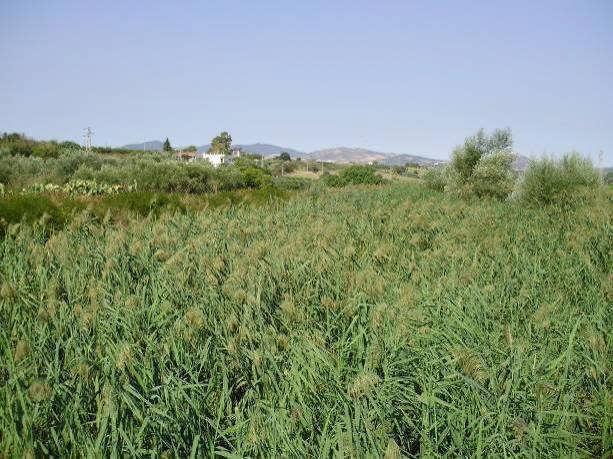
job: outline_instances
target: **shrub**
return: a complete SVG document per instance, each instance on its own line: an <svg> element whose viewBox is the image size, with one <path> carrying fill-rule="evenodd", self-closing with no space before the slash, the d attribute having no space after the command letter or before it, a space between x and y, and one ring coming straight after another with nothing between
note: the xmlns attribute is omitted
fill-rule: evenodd
<svg viewBox="0 0 613 459"><path fill-rule="evenodd" d="M479 197L491 197L499 199L506 199L513 190L515 179L511 166L515 157L509 152L505 151L498 151L481 158L474 169L471 178L471 191Z"/></svg>
<svg viewBox="0 0 613 459"><path fill-rule="evenodd" d="M344 168L340 171L338 175L324 175L323 179L328 186L335 187L342 187L347 185L370 184L380 184L384 182L383 178L376 174L375 168L371 166L355 165Z"/></svg>
<svg viewBox="0 0 613 459"><path fill-rule="evenodd" d="M488 136L482 128L474 135L467 138L462 146L456 148L453 153L451 163L445 167L432 168L425 173L423 177L426 186L439 191L443 190L461 197L467 197L474 195L481 197L493 197L499 199L505 199L512 191L514 180L512 165L514 156L511 150L512 144L512 138L510 129L498 129Z"/></svg>
<svg viewBox="0 0 613 459"><path fill-rule="evenodd" d="M43 158L56 158L60 156L61 150L60 146L55 142L36 142L32 148L32 155Z"/></svg>
<svg viewBox="0 0 613 459"><path fill-rule="evenodd" d="M422 177L426 186L431 189L438 191L444 191L449 179L449 166L443 165L445 166L437 166L429 168L425 171Z"/></svg>
<svg viewBox="0 0 613 459"><path fill-rule="evenodd" d="M589 192L598 188L602 182L599 174L590 160L582 157L576 153L570 153L558 160L547 158L531 161L518 184L516 192L516 198L526 203L536 205L554 205L565 206L572 205L582 200Z"/></svg>
<svg viewBox="0 0 613 459"><path fill-rule="evenodd" d="M42 219L46 226L58 227L63 225L67 219L67 215L48 197L34 194L15 194L2 196L0 203L0 236L4 235L6 229L9 224L18 223L31 223Z"/></svg>
<svg viewBox="0 0 613 459"><path fill-rule="evenodd" d="M313 180L305 178L295 177L275 177L273 180L273 184L277 187L284 190L302 190L306 188L311 184Z"/></svg>
<svg viewBox="0 0 613 459"><path fill-rule="evenodd" d="M259 168L253 167L248 167L241 170L242 179L242 183L243 187L248 188L262 188L268 186L272 183L272 177L263 170Z"/></svg>
<svg viewBox="0 0 613 459"><path fill-rule="evenodd" d="M141 216L154 215L159 215L161 211L180 212L184 212L186 208L177 195L160 193L145 192L141 192L121 193L105 198L101 204L102 206L111 210L118 209L124 209Z"/></svg>
<svg viewBox="0 0 613 459"><path fill-rule="evenodd" d="M339 175L331 175L333 174L325 173L322 178L324 182L327 186L334 187L343 187L347 185L347 182Z"/></svg>
<svg viewBox="0 0 613 459"><path fill-rule="evenodd" d="M461 180L465 182L469 181L477 165L482 158L488 155L501 151L510 151L512 147L512 135L510 129L496 129L489 137L482 128L476 134L465 139L464 145L455 149L452 155L452 166L457 172Z"/></svg>

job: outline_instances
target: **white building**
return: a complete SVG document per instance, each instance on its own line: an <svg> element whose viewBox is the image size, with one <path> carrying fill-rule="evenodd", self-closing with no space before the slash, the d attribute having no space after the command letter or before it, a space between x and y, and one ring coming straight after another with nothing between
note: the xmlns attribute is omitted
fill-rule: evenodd
<svg viewBox="0 0 613 459"><path fill-rule="evenodd" d="M241 156L241 149L234 149L230 155L218 154L215 153L201 152L196 153L194 157L190 160L206 160L210 162L213 167L217 167L221 165L226 163L230 163L237 158Z"/></svg>
<svg viewBox="0 0 613 459"><path fill-rule="evenodd" d="M217 167L226 162L226 155L220 154L211 154L204 152L195 154L194 160L205 160L210 162L213 167Z"/></svg>

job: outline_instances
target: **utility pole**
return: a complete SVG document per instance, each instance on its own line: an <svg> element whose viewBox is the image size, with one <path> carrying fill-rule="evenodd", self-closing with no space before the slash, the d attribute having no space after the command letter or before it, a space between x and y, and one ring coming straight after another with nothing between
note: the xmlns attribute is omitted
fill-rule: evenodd
<svg viewBox="0 0 613 459"><path fill-rule="evenodd" d="M91 128L92 127L88 127L84 129L84 135L83 133L84 141L84 145L86 153L90 153L92 144L91 139L93 132Z"/></svg>
<svg viewBox="0 0 613 459"><path fill-rule="evenodd" d="M604 153L602 149L599 151L598 160L598 164L599 170L600 180L603 185L604 182L604 168L603 161Z"/></svg>
<svg viewBox="0 0 613 459"><path fill-rule="evenodd" d="M322 158L321 163L321 175L323 175L324 171L324 162Z"/></svg>

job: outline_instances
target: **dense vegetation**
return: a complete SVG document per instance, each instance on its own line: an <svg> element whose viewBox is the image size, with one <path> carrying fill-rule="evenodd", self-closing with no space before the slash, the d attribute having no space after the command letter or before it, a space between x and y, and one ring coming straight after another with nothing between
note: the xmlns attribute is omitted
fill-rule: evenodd
<svg viewBox="0 0 613 459"><path fill-rule="evenodd" d="M245 156L217 170L204 163L185 164L171 159L170 153L100 152L86 154L72 146L51 142L58 154L32 153L38 144L21 136L5 135L0 144L0 456L124 455L351 456L451 455L560 456L609 455L613 447L612 353L611 192L589 162L573 154L558 160L536 160L519 176L510 169L510 131L497 131L489 137L481 131L456 149L450 166L427 171L423 186L399 175L422 173L405 167L384 180L374 167L352 166L319 175L285 175L303 165L284 156L270 161ZM231 138L220 135L219 149L229 149Z"/></svg>
<svg viewBox="0 0 613 459"><path fill-rule="evenodd" d="M412 185L304 192L286 200L270 199L266 206L234 205L182 211L172 210L111 224L84 212L57 229L38 222L11 225L0 243L0 350L0 453L9 455L35 454L214 454L293 456L436 454L465 455L604 455L611 450L611 254L610 197L601 193L590 205L567 210L540 209L492 201L466 202Z"/></svg>
<svg viewBox="0 0 613 459"><path fill-rule="evenodd" d="M423 175L424 182L429 188L466 198L472 197L519 200L528 205L547 205L570 206L583 202L588 199L603 185L604 179L589 160L576 153L565 154L561 159L542 158L530 161L526 170L520 173L513 170L512 165L515 157L512 151L512 136L509 129L497 129L489 136L482 130L467 138L462 146L457 147L453 152L451 162L446 165L429 169Z"/></svg>

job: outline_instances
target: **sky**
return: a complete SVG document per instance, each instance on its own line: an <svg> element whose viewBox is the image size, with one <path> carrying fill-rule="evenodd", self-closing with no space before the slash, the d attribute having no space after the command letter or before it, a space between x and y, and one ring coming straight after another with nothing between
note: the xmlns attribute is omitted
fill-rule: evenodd
<svg viewBox="0 0 613 459"><path fill-rule="evenodd" d="M597 160L601 150L607 165L613 165L613 0L498 1L320 0L298 1L248 0L174 1L0 0L0 131L19 131L37 139L82 140L83 127L92 126L94 144L114 146L168 137L175 146L208 143L219 131L228 130L236 143L266 142L305 151L337 146L362 147L382 151L445 158L467 136L482 128L511 127L517 152L530 156L578 151Z"/></svg>

